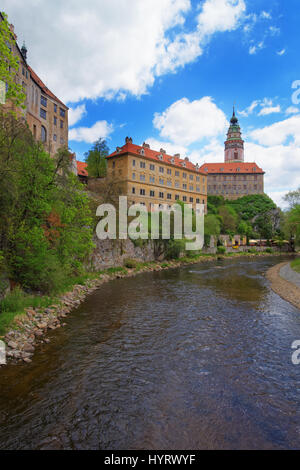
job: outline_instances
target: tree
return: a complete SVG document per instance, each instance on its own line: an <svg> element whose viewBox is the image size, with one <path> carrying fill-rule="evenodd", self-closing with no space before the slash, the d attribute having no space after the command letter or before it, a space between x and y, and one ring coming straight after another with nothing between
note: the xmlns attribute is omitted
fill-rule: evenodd
<svg viewBox="0 0 300 470"><path fill-rule="evenodd" d="M205 243L207 246L209 245L211 236L213 236L216 238L218 238L221 232L221 226L220 219L218 216L211 214L207 214L209 215L205 215L204 227Z"/></svg>
<svg viewBox="0 0 300 470"><path fill-rule="evenodd" d="M90 177L95 177L97 178L106 176L107 170L106 158L109 154L109 149L107 145L106 140L99 138L93 145L89 151L85 153L85 160L88 165L88 173Z"/></svg>
<svg viewBox="0 0 300 470"><path fill-rule="evenodd" d="M15 44L15 39L10 29L10 26L7 20L7 16L5 13L1 13L0 20L0 80L6 85L6 99L12 101L17 106L24 107L24 103L26 98L22 85L16 83L15 77L19 68L19 58L12 52Z"/></svg>
<svg viewBox="0 0 300 470"><path fill-rule="evenodd" d="M219 209L219 214L221 218L222 222L222 233L224 233L234 235L237 229L237 215L233 209L229 206L221 206Z"/></svg>
<svg viewBox="0 0 300 470"><path fill-rule="evenodd" d="M294 208L295 206L300 205L300 186L297 190L287 193L283 198L283 200L289 204L290 208Z"/></svg>

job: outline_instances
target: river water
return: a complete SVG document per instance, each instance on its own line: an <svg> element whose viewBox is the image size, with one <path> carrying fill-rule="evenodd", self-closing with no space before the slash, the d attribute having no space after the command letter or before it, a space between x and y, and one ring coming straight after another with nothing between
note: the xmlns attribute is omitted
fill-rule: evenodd
<svg viewBox="0 0 300 470"><path fill-rule="evenodd" d="M291 344L300 338L300 311L283 300L271 290L264 274L269 267L279 262L279 258L270 258L239 259L200 264L172 270L142 274L134 278L112 281L104 285L67 318L67 327L50 334L51 343L36 350L32 364L6 367L0 370L0 449L158 449L300 449L300 366L293 365Z"/></svg>

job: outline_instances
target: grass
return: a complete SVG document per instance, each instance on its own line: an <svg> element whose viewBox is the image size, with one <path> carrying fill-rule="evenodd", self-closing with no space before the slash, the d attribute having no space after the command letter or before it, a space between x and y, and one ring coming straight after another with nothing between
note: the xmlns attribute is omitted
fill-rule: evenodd
<svg viewBox="0 0 300 470"><path fill-rule="evenodd" d="M300 258L298 258L296 259L291 262L291 266L296 272L300 273Z"/></svg>

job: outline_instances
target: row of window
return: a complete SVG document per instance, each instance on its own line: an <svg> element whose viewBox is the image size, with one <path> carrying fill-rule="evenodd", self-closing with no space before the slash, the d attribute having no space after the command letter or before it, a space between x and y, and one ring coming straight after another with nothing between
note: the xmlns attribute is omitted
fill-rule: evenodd
<svg viewBox="0 0 300 470"><path fill-rule="evenodd" d="M43 126L41 126L41 140L43 143L47 142L47 129ZM65 142L63 137L61 137L60 140L60 144L62 144L62 146ZM34 124L33 133L36 138L36 127ZM56 143L57 141L57 136L55 133L53 136L53 139Z"/></svg>
<svg viewBox="0 0 300 470"><path fill-rule="evenodd" d="M45 107L46 109L47 107L47 101L48 101L46 97L43 95L41 95L41 105ZM65 110L62 108L60 108L60 116L64 118L65 116ZM54 102L53 106L54 104L54 112L57 113L57 106Z"/></svg>
<svg viewBox="0 0 300 470"><path fill-rule="evenodd" d="M46 120L47 118L47 111L42 108L40 108L40 117ZM64 121L60 120L60 128L63 129L64 127ZM57 117L54 116L54 121L53 119L54 126L57 126Z"/></svg>
<svg viewBox="0 0 300 470"><path fill-rule="evenodd" d="M208 192L212 191L210 190L223 189L230 189L237 190L237 189L241 190L242 188L242 186L240 184L239 186L235 185L228 185L224 184L222 187L222 185L216 186L218 185L208 186ZM243 189L245 190L249 187L247 185L243 185ZM257 189L257 185L253 185L253 188L256 189ZM251 189L250 187L249 189Z"/></svg>
<svg viewBox="0 0 300 470"><path fill-rule="evenodd" d="M229 181L244 180L244 181L253 179L257 181L258 175L239 175L221 176L217 176L215 175L211 178L215 181L219 180L224 181Z"/></svg>
<svg viewBox="0 0 300 470"><path fill-rule="evenodd" d="M165 195L164 192L159 191L158 193L158 197L162 199L164 199ZM140 193L139 191L140 196L146 196L146 190L144 189L140 189ZM154 190L150 190L149 192L149 196L151 197L155 197L155 192ZM166 197L168 201L169 200L172 200L172 195L171 193L167 193ZM187 196L183 196L182 198L183 202L187 202L188 200ZM175 195L175 201L181 200L179 195ZM136 194L136 188L134 187L132 187L132 194ZM194 198L193 197L189 197L189 202L192 203L194 202ZM196 198L196 203L199 204L200 204L200 199L198 198ZM202 203L205 204L205 201L203 200L202 199Z"/></svg>
<svg viewBox="0 0 300 470"><path fill-rule="evenodd" d="M170 180L170 179L165 182L164 178L159 178L159 184L162 185L166 185L170 187L172 187L172 180ZM183 190L187 190L194 191L194 185L189 185L189 187L186 183L182 183L182 188ZM142 174L140 174L140 181L145 183L146 179L146 175ZM149 182L153 184L155 184L155 177L153 176L149 176ZM180 187L180 183L179 181L175 181L174 186L179 189ZM136 173L132 173L132 179L136 181ZM200 186L196 186L196 190L197 192L201 192L201 190Z"/></svg>
<svg viewBox="0 0 300 470"><path fill-rule="evenodd" d="M166 174L168 175L172 175L172 169L159 166L159 172L162 174L164 174L166 169ZM140 161L140 167L141 169L145 169L146 167L146 163L142 161ZM149 164L149 167L150 171L155 171L155 165L153 164ZM174 170L175 172L175 176L178 177L180 176L180 171L176 170ZM182 176L185 180L188 176L187 173L183 172L182 175ZM132 166L134 167L138 166L136 164L136 160L132 160ZM191 174L189 176L190 181L192 181L194 180L194 176L195 175ZM200 182L200 176L196 176L196 181L199 182ZM203 181L205 181L205 178L203 178Z"/></svg>

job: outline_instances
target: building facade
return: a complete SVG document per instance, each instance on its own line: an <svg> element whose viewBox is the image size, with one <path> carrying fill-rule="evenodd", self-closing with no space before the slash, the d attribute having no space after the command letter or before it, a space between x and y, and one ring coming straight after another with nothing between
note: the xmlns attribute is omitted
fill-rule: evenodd
<svg viewBox="0 0 300 470"><path fill-rule="evenodd" d="M119 180L122 185L123 194L127 196L129 205L140 203L146 206L148 211L152 211L154 204L162 208L164 207L170 209L173 204L179 201L191 204L195 208L196 204L203 204L207 207L207 175L201 171L198 165L191 163L188 158L181 159L179 153L173 156L167 155L164 149L157 151L150 149L150 146L145 142L141 147L132 143L132 139L127 137L123 147L117 147L116 151L111 154L107 157L107 177L115 180Z"/></svg>
<svg viewBox="0 0 300 470"><path fill-rule="evenodd" d="M14 38L13 48L12 53L18 57L19 65L19 69L15 77L16 82L22 86L26 95L25 109L17 109L18 113L22 115L26 121L36 140L41 141L44 145L45 149L51 156L55 155L59 148L64 147L68 147L68 107L52 93L34 71L27 63L27 50L25 45L20 49L17 42L17 37L14 31L13 25L11 25L11 31ZM12 109L12 104L8 101L2 106L6 109ZM0 13L0 22L3 18Z"/></svg>
<svg viewBox="0 0 300 470"><path fill-rule="evenodd" d="M244 141L242 138L241 130L234 109L225 143L225 154L224 163L206 163L201 166L200 170L206 174L208 179L207 187L208 195L217 195L222 196L226 199L232 200L237 199L243 196L254 194L264 194L264 176L265 172L255 163L249 163L244 161Z"/></svg>

